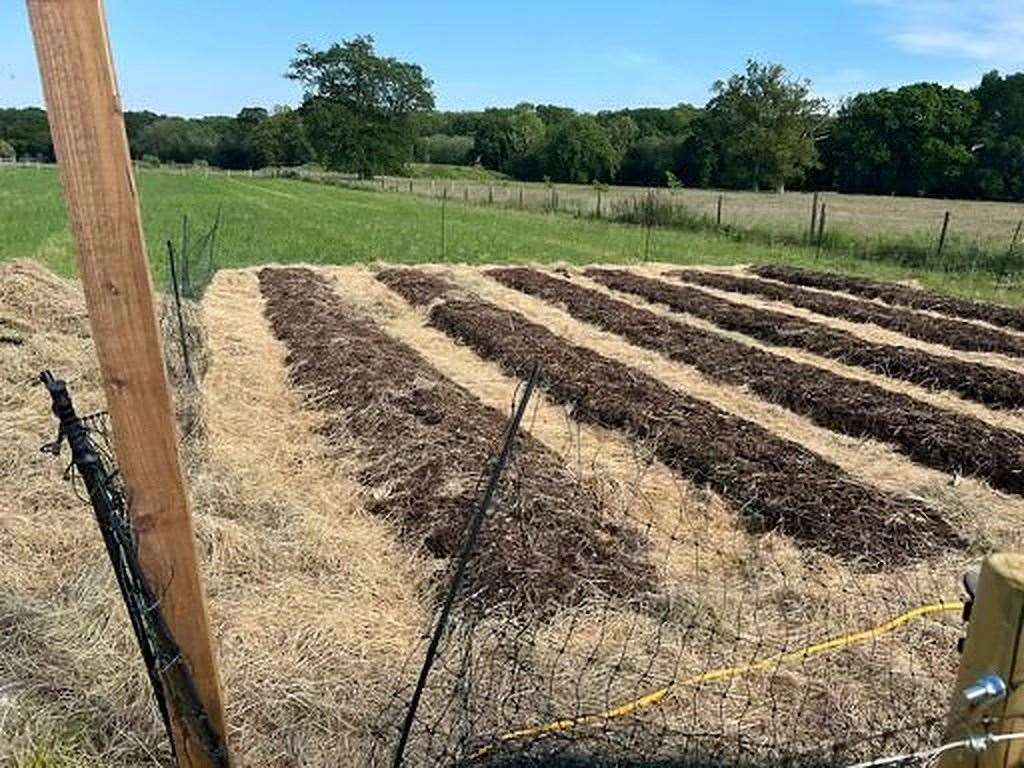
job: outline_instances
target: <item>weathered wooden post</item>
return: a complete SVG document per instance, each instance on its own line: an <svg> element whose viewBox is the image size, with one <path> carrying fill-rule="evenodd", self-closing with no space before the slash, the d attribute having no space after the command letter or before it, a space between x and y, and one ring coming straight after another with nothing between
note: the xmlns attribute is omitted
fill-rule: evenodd
<svg viewBox="0 0 1024 768"><path fill-rule="evenodd" d="M716 228L721 229L722 223L723 205L724 199L724 195L719 195L717 200L716 221Z"/></svg>
<svg viewBox="0 0 1024 768"><path fill-rule="evenodd" d="M824 241L825 236L827 213L827 204L822 201L818 222L817 243L816 256L820 256Z"/></svg>
<svg viewBox="0 0 1024 768"><path fill-rule="evenodd" d="M943 222L935 255L936 262L940 258L943 250L947 235L949 226L951 213L947 210L944 215Z"/></svg>
<svg viewBox="0 0 1024 768"><path fill-rule="evenodd" d="M446 186L442 191L441 212L441 253L442 261L446 261L446 205L448 197L448 190Z"/></svg>
<svg viewBox="0 0 1024 768"><path fill-rule="evenodd" d="M1007 261L1011 260L1015 252L1017 244L1019 240L1021 232L1024 227L1024 219L1019 221L1012 238L1010 244L1007 254Z"/></svg>
<svg viewBox="0 0 1024 768"><path fill-rule="evenodd" d="M812 204L810 223L810 227L807 239L808 243L812 242L815 236L817 220L819 193L816 190L813 195Z"/></svg>
<svg viewBox="0 0 1024 768"><path fill-rule="evenodd" d="M158 329L135 184L107 32L102 0L27 0L49 121L76 247L76 254L114 434L120 473L130 497L130 515L137 540L140 563L150 587L161 596L160 607L169 630L183 654L210 726L223 744L226 724L197 558L190 510L177 450L178 441ZM198 713L179 711L180 703L172 696L167 699L178 765L196 768L226 765L227 758L209 754L189 726Z"/></svg>
<svg viewBox="0 0 1024 768"><path fill-rule="evenodd" d="M941 768L1003 768L1024 764L1024 740L989 742L985 736L1024 731L1024 687L1020 683L1024 668L1024 555L1000 553L989 556L983 563L972 608L952 705L948 714L946 742L973 739L980 750L968 748L952 750L944 754L940 763Z"/></svg>

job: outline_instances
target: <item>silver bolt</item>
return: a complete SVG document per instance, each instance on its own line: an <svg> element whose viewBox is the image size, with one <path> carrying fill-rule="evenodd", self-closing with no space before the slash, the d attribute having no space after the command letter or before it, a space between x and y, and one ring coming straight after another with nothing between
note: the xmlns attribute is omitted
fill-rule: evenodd
<svg viewBox="0 0 1024 768"><path fill-rule="evenodd" d="M1001 677L996 674L989 674L980 678L974 683L968 686L962 691L968 705L973 707L998 701L1006 697L1007 693L1007 686Z"/></svg>

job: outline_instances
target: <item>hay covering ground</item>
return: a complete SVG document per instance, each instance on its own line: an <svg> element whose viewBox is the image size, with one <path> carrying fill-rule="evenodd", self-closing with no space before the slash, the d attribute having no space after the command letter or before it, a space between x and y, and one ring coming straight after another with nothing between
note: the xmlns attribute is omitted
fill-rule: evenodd
<svg viewBox="0 0 1024 768"><path fill-rule="evenodd" d="M222 665L232 743L242 766L327 766L385 762L395 713L401 709L428 624L440 564L401 538L397 526L368 513L354 436L341 433L326 441L322 418L288 382L283 346L269 332L255 272L219 273L201 308L209 360L197 404L178 405L181 421L201 425L187 441L188 471L212 622ZM694 488L677 495L677 508L653 516L636 507L637 491L605 483L607 507L656 521L649 530L660 572L672 576L654 611L585 600L541 622L524 624L502 614L464 623L445 647L410 754L417 766L476 747L501 730L603 708L694 672L749 660L802 643L870 625L918 604L956 594L956 577L978 550L874 575L857 574L826 554L802 551L784 536L747 534L734 522L728 531L721 501ZM64 466L37 451L55 432L44 393L31 385L40 368L49 367L67 378L82 412L103 406L99 380L79 289L27 263L0 267L0 552L0 763L125 766L163 764L168 755L90 512L60 477ZM619 748L653 756L716 754L726 742L756 751L797 752L823 747L823 737L852 740L885 728L927 739L955 669L956 621L927 620L866 646L764 675L682 691L653 714L559 746L583 755ZM534 434L581 476L643 477L651 459L638 451L636 468L606 467L600 451L581 459L580 448L618 439L590 429L583 440L569 415L548 408L549 419ZM987 529L985 510L977 511L977 529L959 523L971 515L952 491L945 510L980 547L1018 547L1019 517ZM362 290L369 273L356 269L350 290L343 270L332 270L339 294L368 311L380 310ZM415 310L395 302L385 330L392 335L421 333ZM517 382L494 373L485 387L491 406L510 401ZM867 755L907 743L892 735L847 750ZM447 355L444 337L434 334L432 355ZM716 520L720 538L692 520ZM465 370L461 384L472 392L476 370ZM472 361L452 343L452 360Z"/></svg>

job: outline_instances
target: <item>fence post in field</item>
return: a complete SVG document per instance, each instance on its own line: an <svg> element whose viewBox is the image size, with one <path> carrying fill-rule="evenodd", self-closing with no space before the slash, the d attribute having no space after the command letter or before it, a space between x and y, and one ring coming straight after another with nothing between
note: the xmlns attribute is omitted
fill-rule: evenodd
<svg viewBox="0 0 1024 768"><path fill-rule="evenodd" d="M820 256L823 245L826 225L827 207L826 203L822 202L818 222L817 245L816 256Z"/></svg>
<svg viewBox="0 0 1024 768"><path fill-rule="evenodd" d="M943 250L947 235L951 213L947 210L944 215L943 222L941 229L935 256L936 262L939 258Z"/></svg>
<svg viewBox="0 0 1024 768"><path fill-rule="evenodd" d="M201 711L186 711L174 695L166 698L178 766L209 768L227 766L224 710L198 563L190 509L178 453L178 438L162 352L137 194L101 0L28 0L27 7L35 42L51 133L58 162L108 408L114 434L118 465L130 500L129 510L142 570L151 589L161 596L160 611L186 663ZM204 717L219 746L215 749L201 739L194 725Z"/></svg>
<svg viewBox="0 0 1024 768"><path fill-rule="evenodd" d="M441 211L441 241L442 261L446 260L446 205L448 196L448 192L447 188L443 188L442 192Z"/></svg>
<svg viewBox="0 0 1024 768"><path fill-rule="evenodd" d="M808 234L808 243L812 242L814 238L816 230L819 194L816 190L813 195L809 233Z"/></svg>
<svg viewBox="0 0 1024 768"><path fill-rule="evenodd" d="M721 229L722 225L723 203L724 199L724 195L719 195L717 199L716 222L716 228Z"/></svg>
<svg viewBox="0 0 1024 768"><path fill-rule="evenodd" d="M488 203L489 205L493 205L494 200L493 195L493 188L490 184L488 187Z"/></svg>
<svg viewBox="0 0 1024 768"><path fill-rule="evenodd" d="M524 207L524 193L523 188L521 185L519 188L519 208L521 211Z"/></svg>
<svg viewBox="0 0 1024 768"><path fill-rule="evenodd" d="M1024 554L997 553L986 558L982 565L974 599L952 702L947 721L946 742L1024 730L1024 686L1019 685L1024 666ZM1024 740L989 743L980 753L970 749L958 749L945 753L940 760L940 768L1002 768L1021 764L1024 759Z"/></svg>
<svg viewBox="0 0 1024 768"><path fill-rule="evenodd" d="M602 191L599 187L597 190L596 211L596 218L601 220L602 216Z"/></svg>
<svg viewBox="0 0 1024 768"><path fill-rule="evenodd" d="M1015 252L1016 248L1021 232L1024 227L1024 219L1019 221L1012 238L1010 244L1007 254L1007 259L1011 260Z"/></svg>

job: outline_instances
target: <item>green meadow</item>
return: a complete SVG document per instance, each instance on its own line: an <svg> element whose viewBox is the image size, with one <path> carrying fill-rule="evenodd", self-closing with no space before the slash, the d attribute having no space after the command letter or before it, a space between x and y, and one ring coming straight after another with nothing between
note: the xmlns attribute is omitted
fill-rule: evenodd
<svg viewBox="0 0 1024 768"><path fill-rule="evenodd" d="M174 173L143 169L138 175L143 221L154 275L163 286L167 271L166 240L179 240L185 214L198 230L209 226L221 209L222 221L217 247L217 266L229 268L266 263L438 262L495 263L522 262L633 263L645 260L690 264L782 263L837 270L887 279L916 279L927 286L963 296L1024 304L1019 285L988 272L948 273L859 258L831 250L818 255L812 247L760 242L713 232L656 227L649 235L643 227L570 215L523 211L451 200L443 207L439 199L274 178ZM57 173L53 168L0 168L0 260L32 258L65 275L75 274L73 249Z"/></svg>

